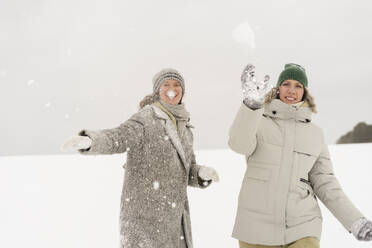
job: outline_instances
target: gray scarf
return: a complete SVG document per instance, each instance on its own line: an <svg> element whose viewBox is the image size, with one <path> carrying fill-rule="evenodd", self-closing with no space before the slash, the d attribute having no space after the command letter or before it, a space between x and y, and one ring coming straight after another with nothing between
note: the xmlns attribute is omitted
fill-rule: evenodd
<svg viewBox="0 0 372 248"><path fill-rule="evenodd" d="M184 103L178 104L170 104L160 99L159 101L162 106L173 115L177 122L177 130L180 137L182 136L183 132L185 129L186 124L189 120L190 116L190 114L186 109Z"/></svg>

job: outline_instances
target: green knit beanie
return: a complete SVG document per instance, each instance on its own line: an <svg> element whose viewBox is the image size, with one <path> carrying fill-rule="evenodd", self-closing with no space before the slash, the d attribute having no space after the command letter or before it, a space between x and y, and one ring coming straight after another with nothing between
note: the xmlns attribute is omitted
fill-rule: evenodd
<svg viewBox="0 0 372 248"><path fill-rule="evenodd" d="M305 71L305 69L301 66L297 64L291 63L285 65L284 69L279 76L278 82L277 83L277 87L279 87L282 82L289 79L296 80L298 81L306 87L308 86L308 82L307 77Z"/></svg>

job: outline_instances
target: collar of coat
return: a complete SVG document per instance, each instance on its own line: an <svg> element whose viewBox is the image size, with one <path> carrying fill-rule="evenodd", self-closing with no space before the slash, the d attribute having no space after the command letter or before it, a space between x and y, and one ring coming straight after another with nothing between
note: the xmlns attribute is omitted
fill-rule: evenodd
<svg viewBox="0 0 372 248"><path fill-rule="evenodd" d="M177 151L185 168L187 173L188 173L189 169L190 169L186 159L185 152L182 145L180 138L177 132L176 126L175 126L170 118L165 112L155 105L154 104L149 106L153 109L154 114L156 118L163 119L164 121L165 128L166 132ZM193 127L192 125L187 123L185 127Z"/></svg>
<svg viewBox="0 0 372 248"><path fill-rule="evenodd" d="M264 116L268 116L285 120L288 119L293 119L297 121L306 122L311 122L311 117L312 113L306 102L299 106L295 106L288 104L285 103L278 99L274 99L269 103L265 104L265 107Z"/></svg>

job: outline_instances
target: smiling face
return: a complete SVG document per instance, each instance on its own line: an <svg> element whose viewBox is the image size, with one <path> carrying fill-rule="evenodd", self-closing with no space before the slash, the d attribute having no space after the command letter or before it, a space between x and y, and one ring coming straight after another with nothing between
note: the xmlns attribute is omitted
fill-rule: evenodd
<svg viewBox="0 0 372 248"><path fill-rule="evenodd" d="M304 94L304 86L298 81L289 79L282 82L279 88L279 97L282 102L289 104L294 104L299 102L303 100L302 99Z"/></svg>
<svg viewBox="0 0 372 248"><path fill-rule="evenodd" d="M183 93L183 91L180 83L176 80L165 80L160 86L159 93L160 99L170 104L177 104L181 101Z"/></svg>

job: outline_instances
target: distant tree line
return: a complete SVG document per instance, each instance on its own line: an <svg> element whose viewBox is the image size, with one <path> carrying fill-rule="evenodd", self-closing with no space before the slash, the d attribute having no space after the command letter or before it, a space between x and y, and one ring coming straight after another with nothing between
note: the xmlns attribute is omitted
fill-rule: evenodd
<svg viewBox="0 0 372 248"><path fill-rule="evenodd" d="M364 122L359 122L353 129L353 130L342 136L338 139L336 143L338 144L357 143L365 143L372 142L372 125L369 125Z"/></svg>

